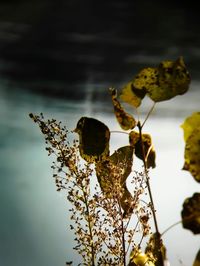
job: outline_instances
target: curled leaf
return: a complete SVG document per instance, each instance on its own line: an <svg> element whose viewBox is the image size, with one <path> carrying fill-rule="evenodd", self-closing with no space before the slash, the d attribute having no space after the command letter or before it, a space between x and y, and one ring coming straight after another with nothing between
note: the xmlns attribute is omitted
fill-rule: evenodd
<svg viewBox="0 0 200 266"><path fill-rule="evenodd" d="M135 151L135 155L140 159L143 160L143 158L146 162L147 168L151 168L149 167L155 168L156 164L155 163L156 154L153 146L151 136L148 134L142 134L142 142L141 142L139 133L135 131L131 131L129 134L129 141L130 145L134 147ZM143 144L143 148L142 146Z"/></svg>
<svg viewBox="0 0 200 266"><path fill-rule="evenodd" d="M122 89L122 91L120 95L121 100L131 105L132 106L136 107L136 108L140 106L141 103L143 98L145 97L146 93L146 89L142 87L143 88L138 88L134 87L134 81L130 81L129 83L125 85Z"/></svg>
<svg viewBox="0 0 200 266"><path fill-rule="evenodd" d="M81 157L84 159L88 162L94 162L104 158L107 158L109 155L109 147L110 133L109 129L105 124L98 120L91 118L86 117L82 117L78 122L75 130L74 130L79 136L79 149Z"/></svg>
<svg viewBox="0 0 200 266"><path fill-rule="evenodd" d="M191 231L195 234L199 234L200 232L200 193L194 193L192 197L185 200L183 204L183 209L181 213L182 217L182 224L185 229L189 229Z"/></svg>
<svg viewBox="0 0 200 266"><path fill-rule="evenodd" d="M122 129L126 130L133 129L136 125L136 121L133 116L132 116L126 112L125 111L121 104L118 100L117 97L117 93L116 89L112 88L110 90L112 98L113 105L114 107L114 111L118 122Z"/></svg>

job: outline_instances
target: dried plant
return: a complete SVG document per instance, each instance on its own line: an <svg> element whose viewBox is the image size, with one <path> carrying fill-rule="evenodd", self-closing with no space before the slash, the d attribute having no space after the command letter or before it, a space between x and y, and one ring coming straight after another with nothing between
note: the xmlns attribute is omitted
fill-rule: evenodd
<svg viewBox="0 0 200 266"><path fill-rule="evenodd" d="M162 235L159 231L150 183L149 169L155 167L155 152L150 135L143 133L143 128L155 106L156 102L163 101L184 93L189 89L190 78L182 58L175 61L164 61L156 68L145 68L130 82L121 90L120 99L134 107L137 111L145 95L149 96L154 103L143 122L138 121L124 110L117 96L117 92L114 88L110 89L115 115L122 129L130 132L126 133L129 139L129 145L118 148L111 156L109 144L111 132L107 126L94 118L82 117L78 122L75 129L71 132L59 122L54 119L45 120L42 114L38 115L30 114L31 118L38 124L45 137L48 154L54 156L53 168L53 176L58 191L66 191L66 196L71 206L69 210L71 222L70 228L74 231L75 239L74 249L79 253L82 258L79 265L94 266L98 265L105 266L111 265L122 266L164 266L166 262L166 249L162 241ZM197 206L200 198L197 192L195 198L190 199L191 204L184 203L183 218L183 226L189 229L193 228L195 233L199 233L199 210ZM192 168L192 172L195 178L199 181L198 162L192 151L187 148L185 170ZM133 171L133 156L139 157L143 164L141 171ZM190 134L196 144L199 140L192 134L190 122ZM195 168L190 161L190 156L197 161ZM191 205L193 211L195 208L195 215L191 215ZM72 261L68 261L65 265L72 265ZM152 220L155 225L152 231ZM194 218L196 222L194 230ZM188 125L184 125L188 130Z"/></svg>
<svg viewBox="0 0 200 266"><path fill-rule="evenodd" d="M75 139L70 142L68 135L74 132L68 132L65 126L53 119L45 121L42 114L39 116L31 114L31 118L38 124L45 137L47 146L46 149L49 155L53 155L56 159L53 163L52 167L53 171L53 177L58 191L64 190L67 194L67 198L72 207L69 210L72 223L70 226L74 231L76 244L73 248L82 256L83 262L79 265L127 265L127 259L129 260L130 254L132 250L140 250L143 239L151 234L151 229L149 224L149 220L152 215L150 203L145 203L142 197L146 192L146 184L144 178L144 173L131 172L132 192L128 190L125 183L121 184L123 174L124 166L120 161L116 166L109 160L103 162L109 170L109 181L107 183L106 191L102 191L101 186L96 177L96 171L103 171L102 162L96 163L96 170L95 169L93 163L86 162L81 158L79 150L79 142ZM138 244L134 240L137 234ZM108 176L103 177L108 179ZM93 183L93 188L90 187Z"/></svg>

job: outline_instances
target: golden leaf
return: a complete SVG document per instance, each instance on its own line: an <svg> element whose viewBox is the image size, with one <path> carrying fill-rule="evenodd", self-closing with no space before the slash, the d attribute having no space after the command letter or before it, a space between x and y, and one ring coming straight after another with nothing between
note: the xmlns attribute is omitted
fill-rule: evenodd
<svg viewBox="0 0 200 266"><path fill-rule="evenodd" d="M117 97L117 93L116 89L112 88L110 90L112 98L113 105L114 107L114 111L118 122L122 129L126 130L133 129L136 125L136 120L131 115L126 112L125 111L122 106L120 102L118 101Z"/></svg>
<svg viewBox="0 0 200 266"><path fill-rule="evenodd" d="M148 95L154 102L158 102L167 100L172 98L178 95L181 95L185 93L189 89L190 79L191 81L190 76L187 70L184 62L182 56L175 61L165 61L161 62L157 69L157 76L154 83L146 87Z"/></svg>
<svg viewBox="0 0 200 266"><path fill-rule="evenodd" d="M141 102L145 95L148 95L154 102L158 102L168 100L178 95L182 95L189 89L189 85L191 80L189 73L185 65L183 58L179 57L176 61L164 61L160 63L158 67L154 68L149 67L143 69L137 74L133 80L123 87L120 97L123 101L137 108L140 106Z"/></svg>
<svg viewBox="0 0 200 266"><path fill-rule="evenodd" d="M146 94L146 92L145 88L138 88L140 89L134 87L133 81L130 81L129 83L122 88L122 91L120 95L121 100L131 105L132 106L136 107L136 108L140 106L142 100Z"/></svg>
<svg viewBox="0 0 200 266"><path fill-rule="evenodd" d="M186 142L184 156L185 160L183 168L183 170L188 170L198 183L199 181L200 183L200 127L192 131L192 134L188 137Z"/></svg>
<svg viewBox="0 0 200 266"><path fill-rule="evenodd" d="M187 141L188 137L192 134L193 130L197 128L200 128L200 112L194 112L190 117L186 118L184 122L181 126L183 128L184 134L184 140Z"/></svg>
<svg viewBox="0 0 200 266"><path fill-rule="evenodd" d="M183 170L186 170L190 172L197 182L200 182L200 112L194 112L191 116L187 117L184 122L181 126L182 127L184 132L185 148L184 157L185 161L184 163Z"/></svg>

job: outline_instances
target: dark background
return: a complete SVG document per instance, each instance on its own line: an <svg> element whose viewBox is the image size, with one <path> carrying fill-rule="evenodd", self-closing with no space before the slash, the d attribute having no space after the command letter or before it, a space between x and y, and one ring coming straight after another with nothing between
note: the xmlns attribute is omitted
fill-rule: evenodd
<svg viewBox="0 0 200 266"><path fill-rule="evenodd" d="M198 78L200 55L199 10L195 1L167 1L121 0L95 1L83 0L61 0L9 1L3 0L0 4L0 76L8 81L9 88L19 86L42 93L71 98L82 99L85 93L83 85L89 82L94 86L94 98L104 94L103 86L119 86L124 82L129 81L140 68L149 65L153 66L166 59L175 60L179 55L183 56L193 78Z"/></svg>

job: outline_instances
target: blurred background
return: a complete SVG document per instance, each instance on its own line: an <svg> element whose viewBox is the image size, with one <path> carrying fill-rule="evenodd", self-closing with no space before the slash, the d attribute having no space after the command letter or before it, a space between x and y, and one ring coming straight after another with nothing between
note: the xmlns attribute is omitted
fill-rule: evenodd
<svg viewBox="0 0 200 266"><path fill-rule="evenodd" d="M66 195L57 192L52 176L51 161L46 152L43 137L28 116L30 112L37 114L43 112L46 118L55 118L62 121L70 129L74 129L79 118L84 115L91 116L101 120L108 125L111 130L119 130L114 116L108 90L110 86L119 88L130 80L142 68L148 66L154 67L162 60L175 60L182 55L192 78L190 89L186 95L176 97L169 101L158 104L144 129L152 135L157 155L157 167L151 171L153 192L161 232L174 223L180 220L180 214L184 199L200 189L189 173L182 171L184 150L183 133L180 127L186 117L199 110L200 94L199 88L200 82L199 70L200 64L200 16L196 1L177 1L111 0L104 1L74 0L0 0L0 218L0 266L58 266L65 265L65 260L74 260L74 265L78 264L79 259L72 250L73 234L69 229L69 219ZM179 225L164 235L170 261L172 266L191 266L200 244L200 238ZM147 102L141 107L141 119L145 116L151 103ZM113 138L113 147L124 143L121 135Z"/></svg>

